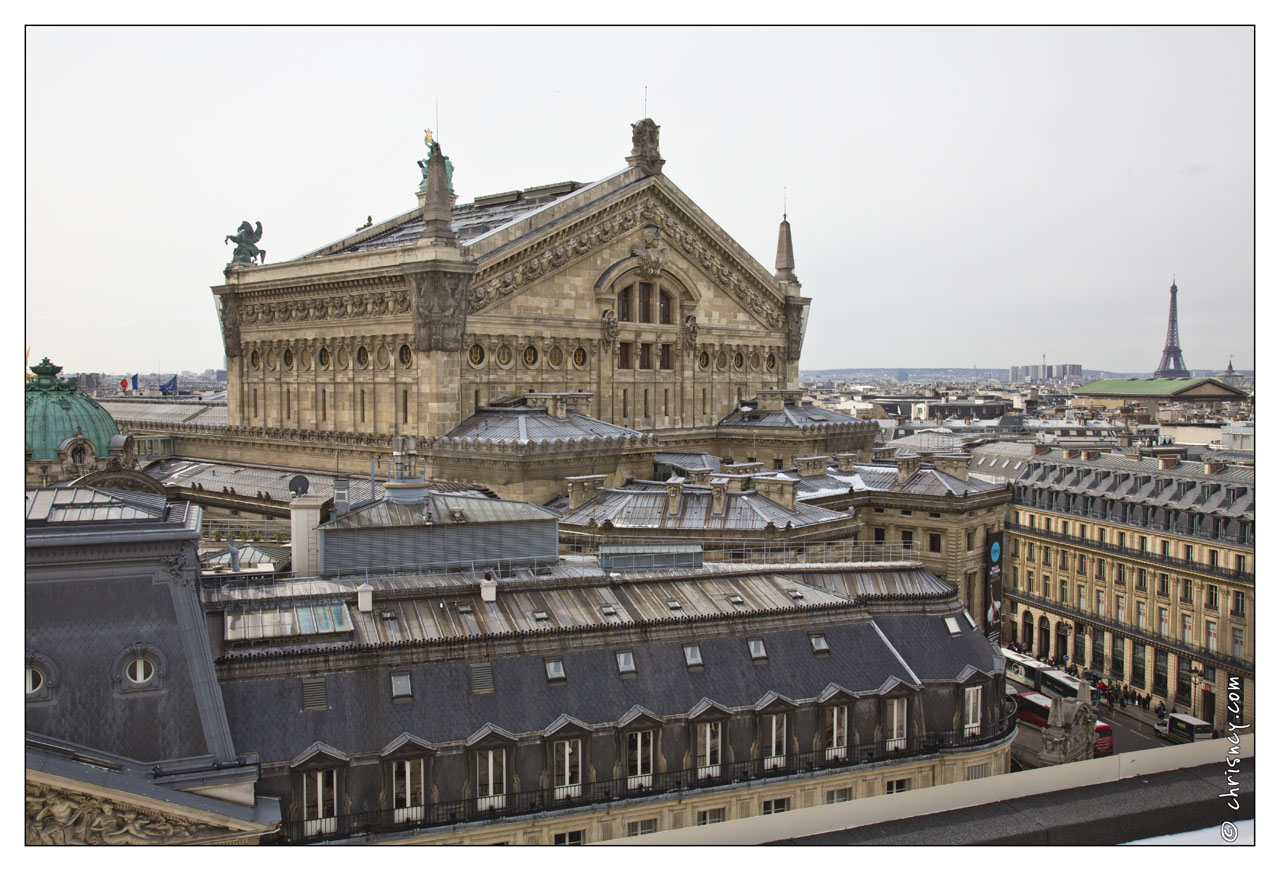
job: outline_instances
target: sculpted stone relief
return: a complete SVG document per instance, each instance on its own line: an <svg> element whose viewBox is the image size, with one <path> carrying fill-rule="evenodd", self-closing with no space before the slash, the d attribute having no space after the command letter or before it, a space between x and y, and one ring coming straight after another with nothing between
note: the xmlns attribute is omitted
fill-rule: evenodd
<svg viewBox="0 0 1280 871"><path fill-rule="evenodd" d="M464 273L431 271L405 273L411 289L412 308L414 312L415 346L420 352L461 350L466 318L468 311L466 296L470 277Z"/></svg>
<svg viewBox="0 0 1280 871"><path fill-rule="evenodd" d="M378 292L361 293L301 300L288 300L246 304L240 307L238 322L246 324L272 324L374 317L407 313L410 309L410 289L395 289ZM224 314L224 339L227 333L226 318Z"/></svg>
<svg viewBox="0 0 1280 871"><path fill-rule="evenodd" d="M33 783L26 783L26 845L174 844L234 834L231 830L185 821L154 812L119 806L111 802L80 793L59 790Z"/></svg>
<svg viewBox="0 0 1280 871"><path fill-rule="evenodd" d="M668 238L720 286L728 291L751 312L773 330L780 328L784 320L781 301L772 298L769 291L751 285L724 259L685 227L655 199L647 198L638 202L617 207L622 210L606 216L567 239L548 240L524 255L525 259L480 282L471 291L469 313L482 311L546 274L594 252L618 236L648 223L643 241L633 246L632 253L641 258L643 268L661 270L669 258L671 248L660 245L664 238ZM499 268L482 270L481 277Z"/></svg>

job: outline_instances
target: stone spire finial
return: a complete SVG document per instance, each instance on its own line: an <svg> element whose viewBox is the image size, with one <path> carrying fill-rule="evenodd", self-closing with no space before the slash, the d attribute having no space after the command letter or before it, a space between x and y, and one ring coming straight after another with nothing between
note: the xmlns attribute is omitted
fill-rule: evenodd
<svg viewBox="0 0 1280 871"><path fill-rule="evenodd" d="M651 118L645 118L632 124L633 151L627 159L628 166L639 167L646 175L660 175L665 162L662 158L658 148L660 127Z"/></svg>
<svg viewBox="0 0 1280 871"><path fill-rule="evenodd" d="M795 264L791 232L791 227L784 211L784 215L779 228L776 262L775 266L777 270L775 277L779 282L798 283L798 280L794 273Z"/></svg>
<svg viewBox="0 0 1280 871"><path fill-rule="evenodd" d="M452 208L457 196L452 192L445 156L441 153L439 141L431 141L430 152L425 169L424 191L419 194L420 198L424 227L419 240L419 244L436 244L457 245L457 238L450 225Z"/></svg>

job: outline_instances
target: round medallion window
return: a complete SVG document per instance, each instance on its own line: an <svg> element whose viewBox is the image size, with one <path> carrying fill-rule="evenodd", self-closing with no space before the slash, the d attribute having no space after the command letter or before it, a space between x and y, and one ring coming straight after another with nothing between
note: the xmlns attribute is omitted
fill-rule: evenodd
<svg viewBox="0 0 1280 871"><path fill-rule="evenodd" d="M25 691L28 696L38 692L43 686L45 682L43 674L37 668L27 667L25 677Z"/></svg>
<svg viewBox="0 0 1280 871"><path fill-rule="evenodd" d="M339 368L346 369L349 363L349 353L344 345L337 350L337 363Z"/></svg>
<svg viewBox="0 0 1280 871"><path fill-rule="evenodd" d="M322 347L318 353L318 361L320 366L327 369L331 363L329 349Z"/></svg>
<svg viewBox="0 0 1280 871"><path fill-rule="evenodd" d="M771 371L775 368L776 362L775 355L771 353L766 356L765 365L767 370Z"/></svg>
<svg viewBox="0 0 1280 871"><path fill-rule="evenodd" d="M750 366L753 370L760 368L760 357L758 352L752 352L750 359Z"/></svg>
<svg viewBox="0 0 1280 871"><path fill-rule="evenodd" d="M154 675L154 664L145 657L136 657L129 661L125 668L125 677L128 682L135 685L144 685L150 681Z"/></svg>
<svg viewBox="0 0 1280 871"><path fill-rule="evenodd" d="M548 361L553 367L558 368L562 365L564 360L562 351L559 346L553 346L548 353Z"/></svg>
<svg viewBox="0 0 1280 871"><path fill-rule="evenodd" d="M260 353L255 349L250 356L250 360L251 364L254 369L261 369L261 358Z"/></svg>
<svg viewBox="0 0 1280 871"><path fill-rule="evenodd" d="M356 352L356 361L359 366L363 368L368 366L369 360L369 351L363 346L359 346Z"/></svg>
<svg viewBox="0 0 1280 871"><path fill-rule="evenodd" d="M404 366L409 366L412 362L412 351L408 344L402 344L399 349L398 356L400 363Z"/></svg>
<svg viewBox="0 0 1280 871"><path fill-rule="evenodd" d="M304 347L299 352L299 362L301 367L305 369L310 369L312 364L311 353L309 349Z"/></svg>
<svg viewBox="0 0 1280 871"><path fill-rule="evenodd" d="M523 356L523 360L526 366L531 367L535 366L537 364L539 355L537 348L533 345L529 345L524 349Z"/></svg>
<svg viewBox="0 0 1280 871"><path fill-rule="evenodd" d="M504 344L497 349L496 358L499 365L504 366L508 366L511 364L513 357L511 348Z"/></svg>
<svg viewBox="0 0 1280 871"><path fill-rule="evenodd" d="M483 364L485 359L485 349L478 343L472 345L469 350L468 357L469 361L472 366L479 366Z"/></svg>
<svg viewBox="0 0 1280 871"><path fill-rule="evenodd" d="M583 347L577 347L573 354L573 362L576 367L583 368L587 362L587 353Z"/></svg>
<svg viewBox="0 0 1280 871"><path fill-rule="evenodd" d="M725 369L727 365L728 359L725 352L722 351L717 353L716 364L719 369Z"/></svg>
<svg viewBox="0 0 1280 871"><path fill-rule="evenodd" d="M704 350L699 355L698 360L700 368L707 369L710 364L710 356L708 352Z"/></svg>
<svg viewBox="0 0 1280 871"><path fill-rule="evenodd" d="M376 353L376 357L379 368L385 368L389 365L390 359L390 352L386 345L380 345Z"/></svg>
<svg viewBox="0 0 1280 871"><path fill-rule="evenodd" d="M736 352L734 356L734 367L737 369L742 369L744 362L744 355L740 352Z"/></svg>
<svg viewBox="0 0 1280 871"><path fill-rule="evenodd" d="M268 367L273 370L277 369L278 365L278 357L275 350L269 350L266 355L266 362Z"/></svg>
<svg viewBox="0 0 1280 871"><path fill-rule="evenodd" d="M286 348L283 353L283 360L285 368L293 368L294 356L291 349Z"/></svg>

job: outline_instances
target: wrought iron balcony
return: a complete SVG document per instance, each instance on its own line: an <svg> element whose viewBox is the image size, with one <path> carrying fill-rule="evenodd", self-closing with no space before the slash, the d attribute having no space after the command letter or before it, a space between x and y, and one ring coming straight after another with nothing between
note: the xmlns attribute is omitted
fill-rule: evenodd
<svg viewBox="0 0 1280 871"><path fill-rule="evenodd" d="M1235 570L1222 565L1215 565L1167 556L1154 551L1134 549L1096 540L1014 523L1006 522L1005 527L1008 531L1025 533L1043 539L1051 540L1151 563L1155 565L1199 573L1250 584L1254 584L1254 573Z"/></svg>
<svg viewBox="0 0 1280 871"><path fill-rule="evenodd" d="M1003 704L1000 720L974 729L955 729L845 747L843 756L827 749L783 756L772 756L708 766L582 783L577 790L553 787L505 794L499 802L494 797L461 799L427 804L411 808L385 809L313 820L283 821L278 832L262 843L293 844L355 839L374 839L388 834L430 833L430 829L467 823L497 822L503 819L551 811L569 810L630 799L670 795L676 798L705 788L731 786L748 787L759 782L832 773L878 764L982 747L1011 737L1018 721L1011 705Z"/></svg>

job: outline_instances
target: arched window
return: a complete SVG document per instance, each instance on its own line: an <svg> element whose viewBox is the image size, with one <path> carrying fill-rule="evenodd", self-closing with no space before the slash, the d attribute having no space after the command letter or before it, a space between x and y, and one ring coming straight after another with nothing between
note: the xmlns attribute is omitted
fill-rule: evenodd
<svg viewBox="0 0 1280 871"><path fill-rule="evenodd" d="M661 288L656 283L645 281L639 281L618 291L616 309L619 322L654 323L672 326L676 321L677 297L672 291Z"/></svg>
<svg viewBox="0 0 1280 871"><path fill-rule="evenodd" d="M674 323L673 319L674 301L673 297L665 291L660 291L658 307L659 309L659 323L668 325Z"/></svg>

